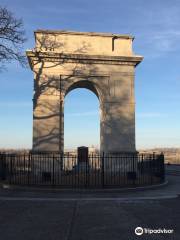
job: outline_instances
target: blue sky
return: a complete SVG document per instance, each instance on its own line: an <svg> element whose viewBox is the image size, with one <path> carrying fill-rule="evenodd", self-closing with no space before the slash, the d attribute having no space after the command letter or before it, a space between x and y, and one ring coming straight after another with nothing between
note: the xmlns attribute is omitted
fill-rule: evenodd
<svg viewBox="0 0 180 240"><path fill-rule="evenodd" d="M83 0L55 0L47 1L1 0L1 6L5 6L17 16L23 19L28 40L23 49L30 49L34 47L34 40L33 31L37 29L61 29L81 31L109 32L123 34L130 34L135 36L133 47L135 53L145 56L143 62L137 67L136 72L135 90L136 96L136 141L137 149L143 148L160 147L180 147L180 0L153 0L149 1L141 0L93 0L89 1ZM30 69L23 69L15 62L6 66L6 70L0 73L0 147L13 148L31 148L32 142L32 105L33 75ZM87 90L82 89L72 91L67 95L65 105L65 146L69 148L81 145L99 145L99 128L98 101L96 96ZM74 122L72 125L72 117Z"/></svg>

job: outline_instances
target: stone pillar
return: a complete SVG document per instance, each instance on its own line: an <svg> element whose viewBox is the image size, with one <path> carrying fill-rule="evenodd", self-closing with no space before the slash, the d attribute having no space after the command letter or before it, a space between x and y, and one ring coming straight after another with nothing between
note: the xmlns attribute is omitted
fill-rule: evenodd
<svg viewBox="0 0 180 240"><path fill-rule="evenodd" d="M136 153L135 142L135 115L134 92L134 88L133 84L134 82L134 78L133 74L123 74L125 75L115 74L111 75L110 96L109 98L105 98L101 103L101 152L112 153Z"/></svg>
<svg viewBox="0 0 180 240"><path fill-rule="evenodd" d="M59 151L59 123L60 119L59 108L60 110L59 98L42 98L37 101L37 105L34 110L33 119L33 151Z"/></svg>
<svg viewBox="0 0 180 240"><path fill-rule="evenodd" d="M134 106L130 104L124 104L117 102L105 102L101 108L101 151L107 152L110 153L119 153L130 152L134 153L136 151L135 146L135 127L134 110Z"/></svg>
<svg viewBox="0 0 180 240"><path fill-rule="evenodd" d="M40 151L44 152L51 151L61 151L63 148L63 137L64 119L63 102L60 101L60 96L59 92L57 88L57 79L53 79L52 77L46 78L41 77L40 79L36 79L35 91L33 103L33 109L34 107L33 114L33 151Z"/></svg>

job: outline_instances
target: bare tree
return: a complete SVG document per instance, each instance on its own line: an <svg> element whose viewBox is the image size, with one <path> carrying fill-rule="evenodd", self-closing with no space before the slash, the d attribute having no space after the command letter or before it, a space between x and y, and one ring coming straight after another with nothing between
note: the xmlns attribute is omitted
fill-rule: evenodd
<svg viewBox="0 0 180 240"><path fill-rule="evenodd" d="M22 50L22 46L23 44L26 40L25 36L25 32L23 28L23 24L22 19L16 19L12 12L6 9L8 8L2 7L0 5L0 68L4 68L4 63L9 62L13 60L17 60L22 66L26 66L26 58L23 51Z"/></svg>

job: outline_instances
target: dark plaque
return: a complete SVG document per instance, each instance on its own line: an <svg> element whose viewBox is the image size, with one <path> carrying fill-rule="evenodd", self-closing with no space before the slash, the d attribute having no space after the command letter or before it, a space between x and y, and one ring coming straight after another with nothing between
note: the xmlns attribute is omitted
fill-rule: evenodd
<svg viewBox="0 0 180 240"><path fill-rule="evenodd" d="M78 163L82 163L86 162L87 164L88 160L88 147L82 146L80 147L78 147Z"/></svg>

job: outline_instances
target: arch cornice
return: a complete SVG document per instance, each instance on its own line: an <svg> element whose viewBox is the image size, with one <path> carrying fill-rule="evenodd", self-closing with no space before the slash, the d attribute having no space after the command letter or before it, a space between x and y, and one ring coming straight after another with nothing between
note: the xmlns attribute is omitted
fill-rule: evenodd
<svg viewBox="0 0 180 240"><path fill-rule="evenodd" d="M44 61L45 62L57 62L61 64L64 63L73 63L92 64L100 64L119 65L130 65L135 66L139 64L143 59L143 57L134 55L130 56L111 56L95 55L75 54L69 54L53 52L30 51L29 51L29 49L26 53L27 57L32 70L35 63Z"/></svg>

